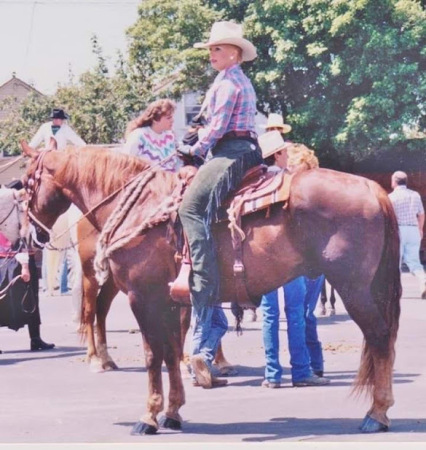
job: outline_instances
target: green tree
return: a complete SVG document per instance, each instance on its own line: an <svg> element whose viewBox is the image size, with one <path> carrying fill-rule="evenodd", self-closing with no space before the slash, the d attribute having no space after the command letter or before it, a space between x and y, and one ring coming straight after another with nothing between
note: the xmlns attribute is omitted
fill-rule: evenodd
<svg viewBox="0 0 426 450"><path fill-rule="evenodd" d="M147 0L142 3L137 21L130 31L130 64L137 73L152 85L158 80L165 79L180 70L169 90L170 95L179 95L187 89L205 89L211 73L207 69L203 52L193 50L192 44L206 37L212 23L221 18L244 23L246 36L253 41L258 50L258 58L245 66L257 92L259 110L266 112L282 112L293 128L292 138L314 147L328 166L338 160L347 166L353 161L364 158L375 152L401 145L413 147L423 141L407 139L407 129L425 130L425 54L426 20L424 8L418 0L249 0L171 1Z"/></svg>
<svg viewBox="0 0 426 450"><path fill-rule="evenodd" d="M92 48L97 58L96 66L79 77L76 82L70 76L70 82L66 85L59 87L54 95L43 97L32 94L19 105L14 105L11 113L3 123L0 132L0 148L11 154L20 153L19 144L20 139L30 139L41 124L46 121L53 107L61 107L71 116L70 123L79 135L89 144L110 144L122 141L127 123L133 112L142 109L144 102L140 100L145 96L143 86L131 80L128 74L127 65L122 56L118 57L116 75L110 76L102 50L95 35L92 39ZM13 104L13 99L9 98L5 101L9 105Z"/></svg>
<svg viewBox="0 0 426 450"><path fill-rule="evenodd" d="M193 43L201 40L206 37L206 32L214 21L221 19L222 13L211 9L201 1L185 0L176 1L172 0L144 0L139 7L137 22L128 30L129 44L129 62L131 73L131 78L142 84L149 92L147 102L152 101L155 97L168 95L178 99L185 90L192 90L205 89L213 72L206 70L207 64L207 54L193 48ZM160 93L157 86L162 86Z"/></svg>

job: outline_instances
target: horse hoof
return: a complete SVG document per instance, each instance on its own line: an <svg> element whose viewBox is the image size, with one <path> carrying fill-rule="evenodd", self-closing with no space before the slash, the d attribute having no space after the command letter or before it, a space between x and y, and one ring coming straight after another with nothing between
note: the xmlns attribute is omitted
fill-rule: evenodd
<svg viewBox="0 0 426 450"><path fill-rule="evenodd" d="M103 373L104 371L104 370L101 364L97 362L91 362L90 365L90 372L95 373Z"/></svg>
<svg viewBox="0 0 426 450"><path fill-rule="evenodd" d="M181 422L175 419L170 418L166 416L164 416L160 418L159 425L162 429L163 428L175 431L180 431L182 430L182 426Z"/></svg>
<svg viewBox="0 0 426 450"><path fill-rule="evenodd" d="M334 309L330 309L329 312L329 316L335 316L336 314L336 310Z"/></svg>
<svg viewBox="0 0 426 450"><path fill-rule="evenodd" d="M385 432L389 430L388 426L380 422L368 415L367 414L359 428L364 433L368 433Z"/></svg>
<svg viewBox="0 0 426 450"><path fill-rule="evenodd" d="M140 421L135 424L132 429L131 434L132 435L153 435L157 433L157 428L153 426Z"/></svg>
<svg viewBox="0 0 426 450"><path fill-rule="evenodd" d="M119 369L115 362L113 361L108 361L102 365L102 368L106 371L110 371L117 370Z"/></svg>

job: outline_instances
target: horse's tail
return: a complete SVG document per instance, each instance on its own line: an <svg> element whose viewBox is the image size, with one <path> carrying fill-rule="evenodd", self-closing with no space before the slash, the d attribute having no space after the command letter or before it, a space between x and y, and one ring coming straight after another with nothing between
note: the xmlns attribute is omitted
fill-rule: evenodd
<svg viewBox="0 0 426 450"><path fill-rule="evenodd" d="M394 348L398 330L400 311L400 300L402 293L401 281L399 263L399 232L397 220L391 203L386 192L375 182L369 181L369 187L376 197L380 205L384 218L384 244L380 262L371 286L371 294L388 327L388 338L386 344L383 349L383 355L392 370L395 355ZM354 384L354 391L359 393L365 389L370 392L374 385L374 365L372 351L366 339L364 342L359 371Z"/></svg>

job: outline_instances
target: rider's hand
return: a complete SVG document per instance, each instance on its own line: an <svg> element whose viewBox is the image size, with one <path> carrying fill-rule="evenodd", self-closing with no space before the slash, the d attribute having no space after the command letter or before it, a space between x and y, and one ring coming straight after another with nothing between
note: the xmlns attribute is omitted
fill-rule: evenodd
<svg viewBox="0 0 426 450"><path fill-rule="evenodd" d="M178 155L179 154L186 157L190 157L194 156L191 151L192 151L192 147L189 145L182 145L177 148Z"/></svg>
<svg viewBox="0 0 426 450"><path fill-rule="evenodd" d="M30 273L28 264L23 264L22 267L21 273L21 277L24 282L29 282L30 280Z"/></svg>

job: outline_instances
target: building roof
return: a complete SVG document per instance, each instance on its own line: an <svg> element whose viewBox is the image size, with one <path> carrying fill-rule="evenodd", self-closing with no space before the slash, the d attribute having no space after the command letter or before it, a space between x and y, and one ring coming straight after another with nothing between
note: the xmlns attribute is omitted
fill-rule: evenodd
<svg viewBox="0 0 426 450"><path fill-rule="evenodd" d="M32 86L25 82L19 78L14 74L13 74L11 79L10 79L1 85L0 86L0 100L2 100L7 96L11 94L5 95L4 94L9 91L8 87L13 86L19 86L27 90L27 91L36 93L39 95L45 96L43 94Z"/></svg>
<svg viewBox="0 0 426 450"><path fill-rule="evenodd" d="M15 100L15 104L21 103L29 94L34 93L40 96L44 96L43 94L22 80L13 75L11 79L4 83L0 87L0 102L8 98L12 98ZM13 105L9 105L0 110L0 120L6 118L13 109L14 107Z"/></svg>

